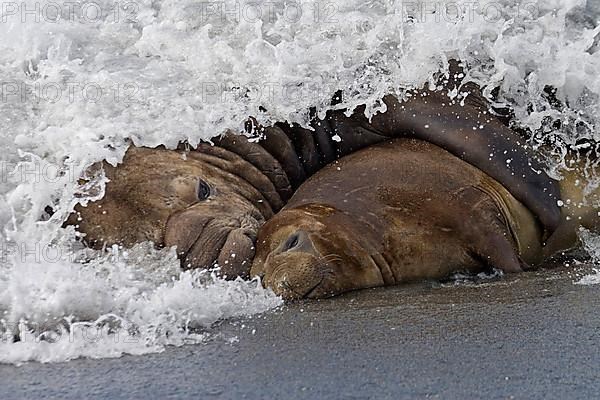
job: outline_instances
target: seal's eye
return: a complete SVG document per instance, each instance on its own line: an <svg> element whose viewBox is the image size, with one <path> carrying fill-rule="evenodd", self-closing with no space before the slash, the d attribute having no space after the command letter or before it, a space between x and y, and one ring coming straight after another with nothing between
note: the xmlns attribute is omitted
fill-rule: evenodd
<svg viewBox="0 0 600 400"><path fill-rule="evenodd" d="M287 239L284 245L282 251L286 251L290 250L294 248L298 245L300 239L299 234L295 233Z"/></svg>
<svg viewBox="0 0 600 400"><path fill-rule="evenodd" d="M207 200L211 193L211 189L209 185L203 180L202 179L198 179L197 190L197 197L199 201Z"/></svg>

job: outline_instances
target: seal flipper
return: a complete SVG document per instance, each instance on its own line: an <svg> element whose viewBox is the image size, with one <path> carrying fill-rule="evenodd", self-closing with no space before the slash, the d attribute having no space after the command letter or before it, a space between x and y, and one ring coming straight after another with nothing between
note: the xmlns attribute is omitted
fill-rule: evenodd
<svg viewBox="0 0 600 400"><path fill-rule="evenodd" d="M501 270L506 273L520 272L529 268L521 259L517 253L514 245L506 234L496 231L491 232L486 232L484 236L479 235L472 249L473 254L481 261L490 266Z"/></svg>
<svg viewBox="0 0 600 400"><path fill-rule="evenodd" d="M451 201L456 204L471 205L467 219L454 219L463 237L465 247L473 256L477 260L488 266L499 269L507 273L518 272L527 267L520 257L518 241L513 233L509 222L497 199L490 195L490 190L484 190L479 186L474 186L467 188L461 189Z"/></svg>
<svg viewBox="0 0 600 400"><path fill-rule="evenodd" d="M473 217L474 221L466 221L462 228L468 230L465 243L474 257L486 265L499 269L506 273L519 272L528 268L518 254L518 247L510 231L510 229L502 219L501 214L491 215L487 216L477 212L486 208L485 206L479 210L475 210Z"/></svg>

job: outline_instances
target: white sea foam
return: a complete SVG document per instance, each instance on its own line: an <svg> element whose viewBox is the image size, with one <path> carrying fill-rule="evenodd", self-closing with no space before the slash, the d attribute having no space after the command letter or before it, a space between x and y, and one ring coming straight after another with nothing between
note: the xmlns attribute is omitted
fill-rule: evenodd
<svg viewBox="0 0 600 400"><path fill-rule="evenodd" d="M239 129L249 114L265 123L281 120L306 124L310 106L324 114L336 89L345 89L343 106L351 108L367 102L369 113L379 109L381 95L404 88L422 86L454 56L469 62L468 78L483 85L487 94L497 88L499 101L511 104L520 123L532 132L532 145L546 144L558 156L566 146L597 137L600 84L600 54L597 50L598 8L581 0L448 2L448 11L441 7L442 2L340 0L262 3L230 0L212 3L184 0L115 2L104 0L76 3L29 1L3 4L0 14L0 136L2 171L0 186L0 223L5 228L0 243L9 254L14 247L26 251L3 257L0 269L0 302L5 336L20 333L24 339L15 343L7 336L1 345L0 362L59 361L81 356L104 357L161 350L165 345L201 341L206 330L217 320L264 311L279 304L279 300L252 282L225 282L196 273L179 273L173 254L140 247L126 255L101 254L87 264L76 261L90 258L75 243L73 232L59 227L76 202L77 179L91 163L104 159L116 165L121 159L130 141L138 145L174 147L182 139L194 144L229 129ZM77 331L85 327L104 330L97 341L88 340ZM546 86L555 87L559 107L543 92ZM102 180L93 187L87 194L102 195ZM56 212L51 218L43 210L51 204ZM57 22L55 4L60 5L61 19Z"/></svg>
<svg viewBox="0 0 600 400"><path fill-rule="evenodd" d="M591 258L590 262L594 265L592 272L582 277L574 283L576 284L585 285L595 285L600 284L600 235L598 234L582 228L579 235L582 241L584 248Z"/></svg>
<svg viewBox="0 0 600 400"><path fill-rule="evenodd" d="M17 268L5 271L0 287L0 304L5 315L0 324L3 339L0 343L0 361L17 363L29 360L46 362L67 360L83 356L94 357L114 357L124 353L137 354L160 351L167 345L178 345L202 342L213 324L221 319L250 315L271 309L281 304L281 299L261 287L258 281L224 281L205 271L181 272L175 253L171 250L154 250L149 244L140 244L125 252L115 247L107 254L100 256L85 264L73 262L66 258L58 262L20 263ZM20 341L13 342L16 335Z"/></svg>

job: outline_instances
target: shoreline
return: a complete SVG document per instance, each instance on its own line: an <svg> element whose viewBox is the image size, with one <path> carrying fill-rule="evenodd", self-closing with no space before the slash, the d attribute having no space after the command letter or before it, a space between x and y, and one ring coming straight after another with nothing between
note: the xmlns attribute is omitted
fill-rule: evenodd
<svg viewBox="0 0 600 400"><path fill-rule="evenodd" d="M366 399L371 398L430 398L451 399L480 398L497 399L520 398L536 399L593 398L600 392L600 314L600 286L577 285L572 283L590 270L589 266L582 265L515 274L476 282L423 283L354 292L331 299L290 304L258 316L221 324L212 329L216 335L204 344L170 348L161 353L99 360L81 359L55 364L28 363L19 367L0 365L3 399L59 397L67 399L182 398L254 399L269 398L303 399L326 398Z"/></svg>

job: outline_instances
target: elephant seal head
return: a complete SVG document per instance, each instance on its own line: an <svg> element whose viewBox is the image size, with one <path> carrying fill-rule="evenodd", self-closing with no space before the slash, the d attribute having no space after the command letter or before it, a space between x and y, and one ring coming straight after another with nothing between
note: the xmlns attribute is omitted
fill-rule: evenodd
<svg viewBox="0 0 600 400"><path fill-rule="evenodd" d="M169 150L162 148L129 147L122 164L115 168L105 163L102 167L108 179L104 196L101 200L78 206L66 222L84 234L83 240L89 247L98 248L118 244L127 247L139 242L152 241L158 247L175 247L184 269L219 266L221 274L229 277L246 276L255 252L254 245L258 228L282 206L282 201L270 180L258 169L239 156L216 146L201 145L192 151Z"/></svg>
<svg viewBox="0 0 600 400"><path fill-rule="evenodd" d="M260 229L257 244L258 249L250 272L251 276L261 276L263 286L271 288L277 294L288 300L328 297L351 290L372 287L381 286L385 284L380 272L370 258L370 245L360 233L355 230L360 227L347 215L326 204L311 203L296 207L282 210Z"/></svg>

